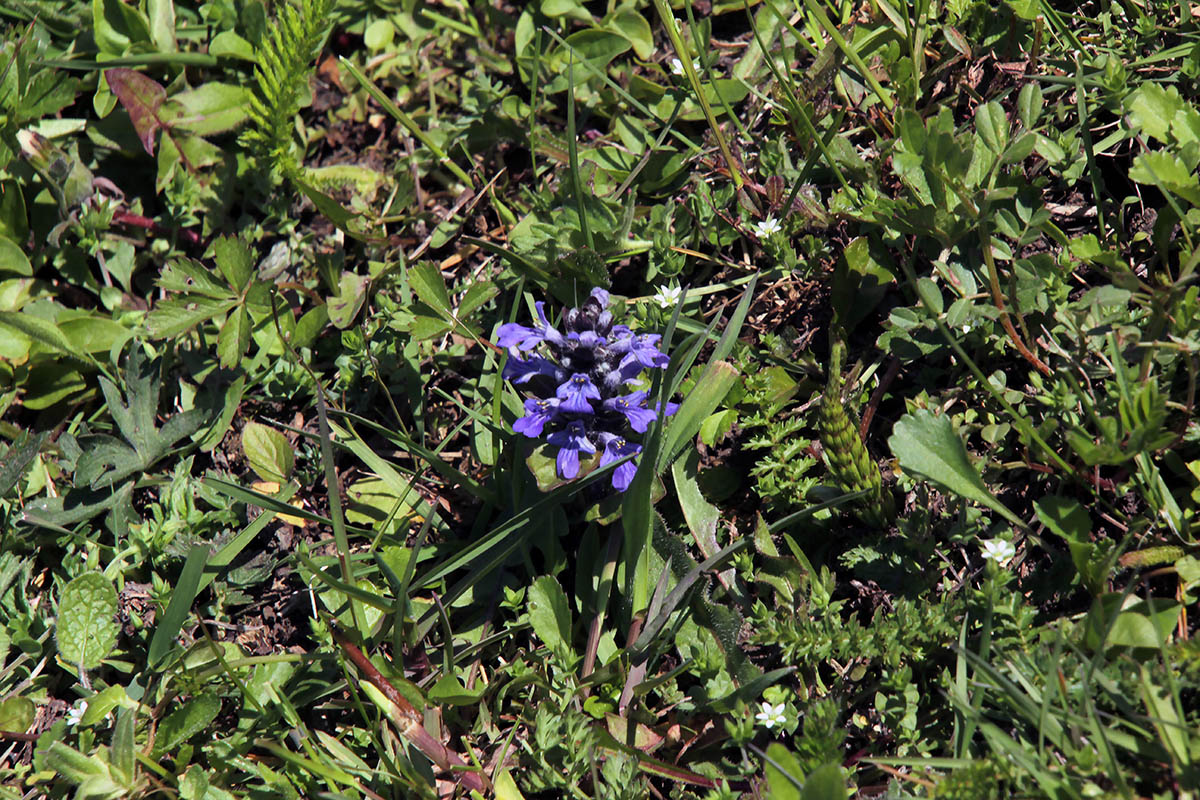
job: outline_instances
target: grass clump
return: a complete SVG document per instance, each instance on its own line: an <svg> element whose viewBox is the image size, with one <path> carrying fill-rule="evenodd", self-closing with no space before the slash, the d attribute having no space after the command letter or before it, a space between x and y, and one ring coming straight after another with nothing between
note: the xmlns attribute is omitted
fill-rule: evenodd
<svg viewBox="0 0 1200 800"><path fill-rule="evenodd" d="M948 3L697 2L360 4L315 0L294 5L187 3L8 4L0 18L0 778L0 797L311 797L1174 797L1197 795L1200 428L1193 422L1200 349L1197 20L1183 6Z"/></svg>

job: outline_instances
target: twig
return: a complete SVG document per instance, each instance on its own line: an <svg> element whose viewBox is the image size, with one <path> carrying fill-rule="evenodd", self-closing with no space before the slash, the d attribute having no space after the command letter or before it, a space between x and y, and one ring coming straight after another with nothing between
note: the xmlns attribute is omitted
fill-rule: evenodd
<svg viewBox="0 0 1200 800"><path fill-rule="evenodd" d="M454 771L461 786L471 790L483 792L488 782L484 775L470 770L470 766L457 753L435 738L424 728L421 714L379 671L358 647L353 644L336 626L331 624L330 629L335 640L361 673L396 707L404 722L399 732L438 766L442 770L447 772Z"/></svg>

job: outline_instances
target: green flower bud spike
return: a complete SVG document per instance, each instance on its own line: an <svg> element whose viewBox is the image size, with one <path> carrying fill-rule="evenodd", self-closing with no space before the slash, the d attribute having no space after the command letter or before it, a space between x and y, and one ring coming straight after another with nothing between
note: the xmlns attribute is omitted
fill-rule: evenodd
<svg viewBox="0 0 1200 800"><path fill-rule="evenodd" d="M862 522L876 528L886 528L895 519L896 511L892 493L883 487L881 473L869 454L859 432L857 423L851 419L842 400L842 368L846 347L844 336L838 327L831 331L831 350L827 384L819 409L820 439L832 477L843 490L849 492L869 492L858 501L855 513Z"/></svg>

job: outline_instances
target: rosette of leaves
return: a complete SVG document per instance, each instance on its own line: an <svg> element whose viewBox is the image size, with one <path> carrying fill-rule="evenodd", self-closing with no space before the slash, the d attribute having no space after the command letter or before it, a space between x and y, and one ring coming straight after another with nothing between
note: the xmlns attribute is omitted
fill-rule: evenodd
<svg viewBox="0 0 1200 800"><path fill-rule="evenodd" d="M665 408L650 408L647 404L648 390L636 388L645 369L664 369L670 360L658 347L661 337L657 334L636 334L627 326L614 323L607 291L596 287L581 307L568 309L562 316L562 332L548 321L543 302L535 303L537 319L532 327L511 323L500 326L496 343L510 352L503 376L528 393L524 403L525 414L513 423L514 432L546 442L529 460L530 468L539 475L539 462L553 454L555 478L565 482L631 455L636 456L613 470L612 486L623 493L636 473L636 457L643 447L632 437L644 433L657 418L674 413L678 404L666 403ZM554 482L538 479L544 489Z"/></svg>

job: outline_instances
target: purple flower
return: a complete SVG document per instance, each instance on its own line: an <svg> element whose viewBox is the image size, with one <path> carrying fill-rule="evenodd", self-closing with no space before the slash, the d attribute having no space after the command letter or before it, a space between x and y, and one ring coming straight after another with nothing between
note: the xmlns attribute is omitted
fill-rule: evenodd
<svg viewBox="0 0 1200 800"><path fill-rule="evenodd" d="M630 335L613 345L614 352L624 352L625 355L621 362L622 367L636 363L644 367L665 368L669 363L669 358L657 348L657 344L661 337L656 334Z"/></svg>
<svg viewBox="0 0 1200 800"><path fill-rule="evenodd" d="M502 377L515 383L519 384L527 382L537 375L545 375L557 379L561 371L559 367L547 358L540 356L534 356L528 359L524 359L511 355L503 370Z"/></svg>
<svg viewBox="0 0 1200 800"><path fill-rule="evenodd" d="M507 349L514 347L527 350L533 348L541 339L538 331L516 323L508 323L500 326L498 330L496 343L499 347Z"/></svg>
<svg viewBox="0 0 1200 800"><path fill-rule="evenodd" d="M498 328L496 342L510 354L502 376L525 390L524 414L513 423L514 432L532 439L542 439L557 448L556 473L566 481L579 477L582 457L598 453L602 466L639 454L643 447L629 438L646 432L656 419L675 413L679 406L674 403L656 404L653 409L648 407L648 393L643 387L631 392L628 384L641 384L646 368L667 368L670 359L658 348L662 338L656 334L635 334L627 325L615 324L613 314L607 309L610 299L608 292L597 287L580 306L562 311L559 330L550 325L543 302L535 303L536 317L531 327L510 322ZM627 489L637 471L637 466L631 460L613 470L612 486L621 492Z"/></svg>
<svg viewBox="0 0 1200 800"><path fill-rule="evenodd" d="M575 413L595 413L589 399L601 399L601 393L593 384L589 376L584 373L574 373L571 377L560 385L555 394L561 402L561 410Z"/></svg>
<svg viewBox="0 0 1200 800"><path fill-rule="evenodd" d="M564 339L563 335L548 322L544 309L544 303L540 301L534 304L541 324L531 328L514 323L509 323L501 326L497 333L497 345L504 348L516 347L526 351L534 348L543 341L558 345L563 343Z"/></svg>
<svg viewBox="0 0 1200 800"><path fill-rule="evenodd" d="M602 432L599 437L604 446L599 467L603 467L626 456L640 453L642 449L641 445L629 442L617 435ZM616 468L613 475L612 482L613 487L619 491L623 492L628 488L636 473L637 469L636 458Z"/></svg>
<svg viewBox="0 0 1200 800"><path fill-rule="evenodd" d="M567 424L565 429L551 433L547 438L550 444L558 446L559 450L556 459L556 468L560 477L567 480L573 479L579 474L579 453L590 455L596 453L596 447L587 437L587 432L583 423L577 419Z"/></svg>
<svg viewBox="0 0 1200 800"><path fill-rule="evenodd" d="M649 426L657 417L656 413L645 407L644 402L647 395L647 391L641 390L624 396L611 398L604 400L603 405L604 409L624 414L634 432L645 432Z"/></svg>
<svg viewBox="0 0 1200 800"><path fill-rule="evenodd" d="M679 408L680 407L678 403L668 401L665 405L665 410L662 405L656 403L655 410L656 413L662 413L663 415L668 417L674 415Z"/></svg>
<svg viewBox="0 0 1200 800"><path fill-rule="evenodd" d="M560 402L557 398L541 399L529 398L524 401L526 415L516 420L512 426L514 431L531 438L536 438L540 436L546 423L552 421L558 413Z"/></svg>

